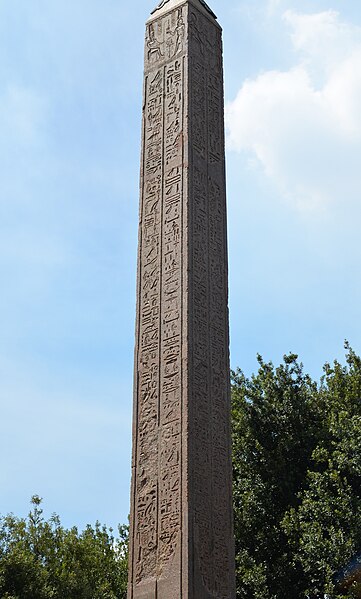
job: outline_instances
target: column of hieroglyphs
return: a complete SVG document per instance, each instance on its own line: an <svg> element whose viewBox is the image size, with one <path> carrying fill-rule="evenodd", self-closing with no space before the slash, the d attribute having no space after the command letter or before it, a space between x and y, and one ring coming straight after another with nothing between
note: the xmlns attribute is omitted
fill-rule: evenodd
<svg viewBox="0 0 361 599"><path fill-rule="evenodd" d="M129 584L128 599L234 599L234 554L231 497L229 371L228 354L227 259L224 148L222 52L221 30L212 12L201 0L166 0L153 14L146 27L138 276L138 293L135 368L135 383Z"/></svg>

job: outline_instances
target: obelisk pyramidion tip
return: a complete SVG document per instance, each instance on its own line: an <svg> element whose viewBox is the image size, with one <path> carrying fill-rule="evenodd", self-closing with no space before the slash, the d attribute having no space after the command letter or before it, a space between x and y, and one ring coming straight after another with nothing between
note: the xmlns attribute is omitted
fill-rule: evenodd
<svg viewBox="0 0 361 599"><path fill-rule="evenodd" d="M215 14L204 0L198 0L198 1L207 11L209 13L216 19L217 19L217 16ZM161 0L161 1L157 7L153 10L151 14L153 14L166 5L170 0Z"/></svg>

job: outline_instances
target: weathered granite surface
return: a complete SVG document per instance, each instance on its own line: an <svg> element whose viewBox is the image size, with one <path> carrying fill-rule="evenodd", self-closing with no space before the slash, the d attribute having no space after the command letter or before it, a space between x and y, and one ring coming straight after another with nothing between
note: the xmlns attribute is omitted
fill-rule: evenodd
<svg viewBox="0 0 361 599"><path fill-rule="evenodd" d="M134 395L134 412L129 579L128 599L235 599L235 588L231 482L227 246L224 145L224 109L221 29L210 10L201 0L166 0L153 14L146 26L144 97L141 176Z"/></svg>

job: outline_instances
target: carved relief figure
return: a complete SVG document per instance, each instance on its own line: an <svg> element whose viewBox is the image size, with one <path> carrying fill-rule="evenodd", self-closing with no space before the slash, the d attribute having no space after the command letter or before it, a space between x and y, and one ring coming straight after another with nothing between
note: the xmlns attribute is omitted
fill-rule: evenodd
<svg viewBox="0 0 361 599"><path fill-rule="evenodd" d="M179 10L178 13L178 18L176 30L176 34L177 36L175 54L177 55L183 48L183 44L185 37L185 25L181 10Z"/></svg>
<svg viewBox="0 0 361 599"><path fill-rule="evenodd" d="M149 24L149 33L147 41L148 53L148 61L155 62L164 56L161 51L161 44L156 38L153 24Z"/></svg>
<svg viewBox="0 0 361 599"><path fill-rule="evenodd" d="M174 54L175 43L174 38L174 33L171 29L169 22L168 25L166 32L166 43L165 41L167 52L167 58L172 58Z"/></svg>
<svg viewBox="0 0 361 599"><path fill-rule="evenodd" d="M204 40L200 33L200 31L198 25L198 17L196 13L192 11L190 14L190 25L192 32L193 37L194 39L198 44L199 50L202 56L204 53Z"/></svg>
<svg viewBox="0 0 361 599"><path fill-rule="evenodd" d="M177 22L175 28L172 30L171 19L168 22L166 33L166 39L165 43L166 47L166 56L170 59L175 56L181 51L183 50L183 44L185 37L185 24L182 13L182 9L179 9L177 12L172 14L172 18L177 17Z"/></svg>

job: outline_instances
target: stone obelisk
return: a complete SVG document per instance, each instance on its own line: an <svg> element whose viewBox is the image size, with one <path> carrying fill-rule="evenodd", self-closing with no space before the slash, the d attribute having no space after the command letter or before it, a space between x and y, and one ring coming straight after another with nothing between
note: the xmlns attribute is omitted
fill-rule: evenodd
<svg viewBox="0 0 361 599"><path fill-rule="evenodd" d="M222 48L222 32L214 14L203 0L164 0L153 12L146 26L137 301L130 549L128 599L235 599L234 548L232 516L227 254L224 143L224 114Z"/></svg>

